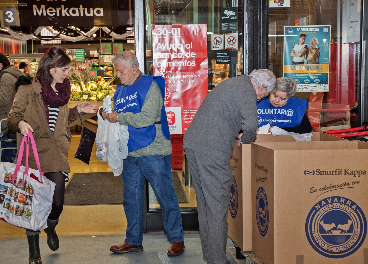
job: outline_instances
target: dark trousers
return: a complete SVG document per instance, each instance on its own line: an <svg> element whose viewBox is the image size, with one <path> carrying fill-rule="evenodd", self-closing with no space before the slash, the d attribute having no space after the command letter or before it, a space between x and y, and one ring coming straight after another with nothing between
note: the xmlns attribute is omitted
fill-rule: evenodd
<svg viewBox="0 0 368 264"><path fill-rule="evenodd" d="M50 173L45 173L44 176L56 184L53 198L52 209L48 218L51 220L58 220L63 210L64 199L65 185L65 176L60 172L54 172ZM35 231L26 229L26 235L35 235L40 234L40 231Z"/></svg>

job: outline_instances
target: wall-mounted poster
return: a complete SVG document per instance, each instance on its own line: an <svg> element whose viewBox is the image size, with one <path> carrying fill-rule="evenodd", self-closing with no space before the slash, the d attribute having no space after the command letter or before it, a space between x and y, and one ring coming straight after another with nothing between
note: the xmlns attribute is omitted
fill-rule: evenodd
<svg viewBox="0 0 368 264"><path fill-rule="evenodd" d="M290 7L290 0L269 0L269 5L270 9L272 7Z"/></svg>
<svg viewBox="0 0 368 264"><path fill-rule="evenodd" d="M76 56L75 55L75 49L66 49L66 55L68 55L71 60L71 61L75 61Z"/></svg>
<svg viewBox="0 0 368 264"><path fill-rule="evenodd" d="M152 25L152 40L153 74L156 76L163 76L166 82L165 103L170 132L172 134L184 134L186 130L189 126L201 103L208 93L208 67L207 44L207 25L201 24L189 24L185 25Z"/></svg>
<svg viewBox="0 0 368 264"><path fill-rule="evenodd" d="M331 26L328 25L324 26L284 26L284 72L283 76L294 79L297 83L297 92L327 92L329 89L329 72L330 50Z"/></svg>
<svg viewBox="0 0 368 264"><path fill-rule="evenodd" d="M78 62L85 62L85 50L83 49L75 49L75 61Z"/></svg>
<svg viewBox="0 0 368 264"><path fill-rule="evenodd" d="M111 43L101 43L101 54L112 54L112 50L111 45L112 47Z"/></svg>
<svg viewBox="0 0 368 264"><path fill-rule="evenodd" d="M123 44L124 43L113 43L113 54L117 54L123 51L124 51Z"/></svg>

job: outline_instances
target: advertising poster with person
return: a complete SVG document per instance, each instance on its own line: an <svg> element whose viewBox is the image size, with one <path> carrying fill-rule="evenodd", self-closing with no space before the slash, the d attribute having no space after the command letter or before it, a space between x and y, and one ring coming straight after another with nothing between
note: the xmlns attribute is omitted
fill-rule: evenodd
<svg viewBox="0 0 368 264"><path fill-rule="evenodd" d="M152 25L152 32L153 76L164 76L166 85L165 104L170 132L172 134L184 134L190 124L202 101L208 93L208 68L207 45L207 25L201 24L190 24L186 25Z"/></svg>
<svg viewBox="0 0 368 264"><path fill-rule="evenodd" d="M324 26L284 26L284 77L293 78L297 83L297 92L327 92L329 89L329 72L330 50L331 26L328 25Z"/></svg>

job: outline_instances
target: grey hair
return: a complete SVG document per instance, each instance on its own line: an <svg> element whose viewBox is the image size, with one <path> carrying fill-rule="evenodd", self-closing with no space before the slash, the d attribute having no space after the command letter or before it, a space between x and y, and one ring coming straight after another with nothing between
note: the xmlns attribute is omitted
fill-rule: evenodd
<svg viewBox="0 0 368 264"><path fill-rule="evenodd" d="M293 96L295 94L297 86L296 82L293 79L285 77L279 77L281 78L277 78L277 86L275 90L277 91L286 92L288 97L289 98Z"/></svg>
<svg viewBox="0 0 368 264"><path fill-rule="evenodd" d="M318 39L314 37L312 40L314 39L316 43L316 45L320 43L319 42Z"/></svg>
<svg viewBox="0 0 368 264"><path fill-rule="evenodd" d="M133 65L136 65L137 69L139 69L139 64L138 60L135 55L132 52L128 51L123 51L118 54L112 59L112 63L115 65L121 61L124 61L126 67L130 70Z"/></svg>
<svg viewBox="0 0 368 264"><path fill-rule="evenodd" d="M267 93L269 93L276 88L276 77L274 74L274 73L267 69L259 69L257 70L253 70L249 75L255 82L257 86L257 88L264 86L266 86L267 87L265 91Z"/></svg>

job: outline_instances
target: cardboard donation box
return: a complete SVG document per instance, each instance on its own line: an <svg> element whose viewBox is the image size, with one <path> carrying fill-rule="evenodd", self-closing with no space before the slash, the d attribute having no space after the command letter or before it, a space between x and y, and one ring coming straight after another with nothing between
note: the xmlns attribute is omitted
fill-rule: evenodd
<svg viewBox="0 0 368 264"><path fill-rule="evenodd" d="M230 193L230 199L228 219L229 226L228 227L228 235L237 246L243 251L252 251L252 220L253 216L252 205L251 182L251 168L252 170L251 161L251 144L245 144L240 147L235 146L231 159L231 163L233 176L233 181ZM267 135L259 134L254 142L255 144L267 142L296 142L295 137L282 135L280 136ZM312 133L312 141L338 141L345 140L324 133Z"/></svg>
<svg viewBox="0 0 368 264"><path fill-rule="evenodd" d="M367 178L368 164L368 143L357 141L340 141L286 142L267 142L251 145L252 180L253 242L252 246L254 254L267 264L333 264L346 263L363 264L367 263L368 253L367 227L368 203L368 182Z"/></svg>

